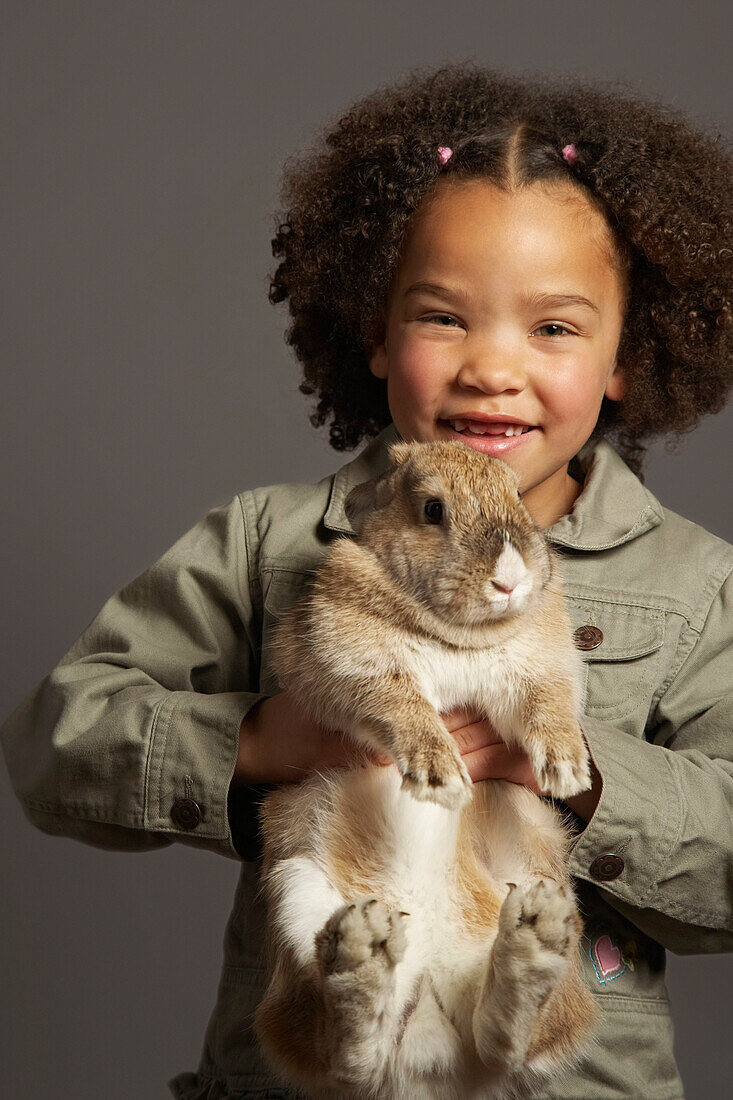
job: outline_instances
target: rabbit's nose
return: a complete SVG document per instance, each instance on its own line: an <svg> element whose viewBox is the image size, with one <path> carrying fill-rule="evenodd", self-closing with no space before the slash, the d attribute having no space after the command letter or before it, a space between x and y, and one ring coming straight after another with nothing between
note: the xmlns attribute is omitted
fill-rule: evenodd
<svg viewBox="0 0 733 1100"><path fill-rule="evenodd" d="M508 595L521 583L526 581L528 571L521 555L513 545L507 540L492 570L491 585L494 589Z"/></svg>

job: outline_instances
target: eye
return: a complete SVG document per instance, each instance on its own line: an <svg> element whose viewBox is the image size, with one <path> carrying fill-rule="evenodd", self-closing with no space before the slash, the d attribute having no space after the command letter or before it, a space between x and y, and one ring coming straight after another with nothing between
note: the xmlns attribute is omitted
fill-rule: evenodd
<svg viewBox="0 0 733 1100"><path fill-rule="evenodd" d="M443 506L440 500L434 499L426 502L424 509L424 514L429 524L441 524L443 516Z"/></svg>
<svg viewBox="0 0 733 1100"><path fill-rule="evenodd" d="M565 335L571 336L576 334L565 326L558 323L548 323L535 330L535 332L542 332L542 330L556 330L550 334L550 338L557 338L558 336Z"/></svg>
<svg viewBox="0 0 733 1100"><path fill-rule="evenodd" d="M436 313L425 316L420 319L423 323L432 323L437 325L440 327L450 327L458 325L459 323L456 318L452 317L451 315L440 313Z"/></svg>

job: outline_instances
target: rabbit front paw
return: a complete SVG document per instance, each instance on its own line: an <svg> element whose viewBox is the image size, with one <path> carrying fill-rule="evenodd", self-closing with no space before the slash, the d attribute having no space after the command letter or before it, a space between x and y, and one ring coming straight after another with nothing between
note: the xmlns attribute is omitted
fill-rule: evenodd
<svg viewBox="0 0 733 1100"><path fill-rule="evenodd" d="M451 810L461 809L473 796L471 779L458 751L449 741L442 741L427 748L420 745L403 760L397 761L402 777L402 787L418 800L434 802Z"/></svg>
<svg viewBox="0 0 733 1100"><path fill-rule="evenodd" d="M567 799L589 789L592 784L588 756L582 737L579 737L576 744L570 746L564 745L561 749L549 748L545 745L527 746L530 762L539 787L542 792L557 799Z"/></svg>

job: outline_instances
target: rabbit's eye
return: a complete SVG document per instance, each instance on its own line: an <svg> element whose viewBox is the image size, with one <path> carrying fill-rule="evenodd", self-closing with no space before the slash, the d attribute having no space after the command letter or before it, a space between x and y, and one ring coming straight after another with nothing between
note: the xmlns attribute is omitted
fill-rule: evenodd
<svg viewBox="0 0 733 1100"><path fill-rule="evenodd" d="M424 514L429 523L434 524L440 524L443 516L443 504L438 500L428 500L424 507Z"/></svg>

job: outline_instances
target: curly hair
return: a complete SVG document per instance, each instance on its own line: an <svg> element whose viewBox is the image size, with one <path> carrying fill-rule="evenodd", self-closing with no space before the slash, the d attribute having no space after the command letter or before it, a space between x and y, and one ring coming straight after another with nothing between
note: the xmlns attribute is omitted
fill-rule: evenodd
<svg viewBox="0 0 733 1100"><path fill-rule="evenodd" d="M733 372L731 280L731 158L729 145L696 129L671 107L629 95L621 82L585 83L561 77L508 75L461 64L417 73L356 103L324 136L325 146L289 163L282 195L287 211L272 243L279 262L270 284L270 301L288 301L292 321L286 337L304 367L301 393L318 396L311 422L317 428L330 419L329 442L338 451L349 450L390 423L386 383L370 374L366 348L383 325L389 290L410 218L440 178L481 178L506 188L542 180L571 182L604 215L625 294L624 322L618 352L626 382L622 402L604 400L594 434L611 436L628 463L639 473L646 442L655 435L690 431L705 413L720 411L725 403ZM575 144L578 158L569 165L560 152L567 143ZM436 149L443 144L454 151L446 167L442 165Z"/></svg>

